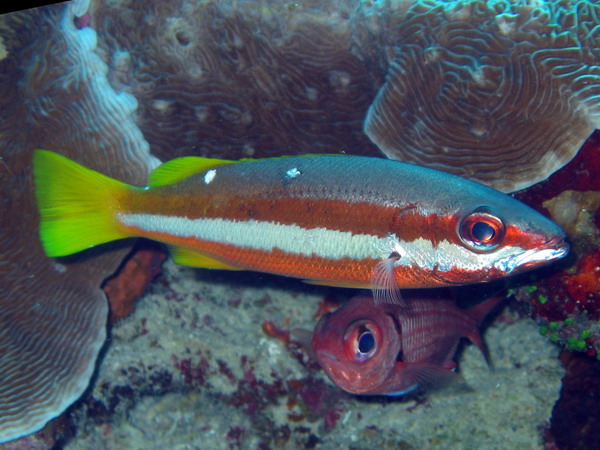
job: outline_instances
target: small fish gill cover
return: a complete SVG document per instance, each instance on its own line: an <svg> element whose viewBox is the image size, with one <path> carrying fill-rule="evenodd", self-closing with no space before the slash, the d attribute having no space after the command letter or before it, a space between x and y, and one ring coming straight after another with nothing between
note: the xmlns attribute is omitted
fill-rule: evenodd
<svg viewBox="0 0 600 450"><path fill-rule="evenodd" d="M72 2L24 12L15 16L5 17L1 25L6 53L0 62L0 184L3 194L0 225L0 443L12 440L38 430L77 399L88 385L98 353L105 340L108 309L106 298L100 287L102 281L116 269L127 249L106 252L93 258L75 258L69 262L46 258L37 235L38 217L31 177L32 150L39 147L56 150L88 166L128 182L143 184L149 169L148 146L131 118L136 103L130 96L113 92L105 80L106 66L94 53L95 34L90 28L77 30L72 19L85 13L86 3Z"/></svg>
<svg viewBox="0 0 600 450"><path fill-rule="evenodd" d="M371 106L364 124L365 132L386 156L461 175L506 192L522 189L546 178L573 158L586 138L600 126L600 35L597 31L600 21L600 3L592 0L519 2L515 1L415 1L407 8L408 2L399 2L381 9L363 7L374 31L383 26L388 28L371 45L389 48L387 59L388 69L386 81Z"/></svg>

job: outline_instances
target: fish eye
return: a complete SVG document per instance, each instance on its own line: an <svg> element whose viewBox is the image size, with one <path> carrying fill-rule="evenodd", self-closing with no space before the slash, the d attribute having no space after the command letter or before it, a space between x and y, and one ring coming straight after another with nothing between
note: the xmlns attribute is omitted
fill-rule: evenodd
<svg viewBox="0 0 600 450"><path fill-rule="evenodd" d="M480 208L463 218L459 225L459 235L461 240L466 247L472 250L480 253L484 253L492 251L497 247L504 237L505 229L504 223L501 219L484 208Z"/></svg>
<svg viewBox="0 0 600 450"><path fill-rule="evenodd" d="M366 321L361 321L351 325L345 335L344 342L346 353L350 360L357 362L365 362L375 354L378 349L378 343L380 339L381 333L380 329L375 323Z"/></svg>
<svg viewBox="0 0 600 450"><path fill-rule="evenodd" d="M365 354L370 352L375 346L375 342L374 337L371 332L367 331L361 334L358 338L358 350L361 354Z"/></svg>
<svg viewBox="0 0 600 450"><path fill-rule="evenodd" d="M488 242L492 240L495 234L495 230L493 226L486 222L480 221L481 222L476 222L472 225L471 229L471 233L474 238L479 242Z"/></svg>

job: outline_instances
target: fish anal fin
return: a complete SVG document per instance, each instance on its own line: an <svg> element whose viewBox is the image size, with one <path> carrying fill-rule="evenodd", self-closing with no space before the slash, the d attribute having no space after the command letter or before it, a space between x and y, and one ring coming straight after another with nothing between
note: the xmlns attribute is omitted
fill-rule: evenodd
<svg viewBox="0 0 600 450"><path fill-rule="evenodd" d="M181 247L171 246L170 249L171 256L173 257L174 262L180 265L193 267L214 269L227 270L244 270L244 269L230 265L209 256L193 250Z"/></svg>
<svg viewBox="0 0 600 450"><path fill-rule="evenodd" d="M222 165L235 163L238 161L224 160L191 156L178 158L168 161L158 167L150 174L148 184L151 187L163 186L177 183L193 175Z"/></svg>

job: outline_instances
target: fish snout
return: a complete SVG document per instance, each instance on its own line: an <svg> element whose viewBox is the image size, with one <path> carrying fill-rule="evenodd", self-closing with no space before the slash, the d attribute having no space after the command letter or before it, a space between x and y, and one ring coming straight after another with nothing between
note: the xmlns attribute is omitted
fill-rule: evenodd
<svg viewBox="0 0 600 450"><path fill-rule="evenodd" d="M348 369L344 363L337 357L333 354L325 350L317 350L316 355L317 355L317 359L320 365L329 377L339 386L346 390L350 390L355 381L356 375L354 371Z"/></svg>
<svg viewBox="0 0 600 450"><path fill-rule="evenodd" d="M339 362L339 358L327 351L323 350L317 350L317 358L320 360L327 361L328 358L334 361Z"/></svg>

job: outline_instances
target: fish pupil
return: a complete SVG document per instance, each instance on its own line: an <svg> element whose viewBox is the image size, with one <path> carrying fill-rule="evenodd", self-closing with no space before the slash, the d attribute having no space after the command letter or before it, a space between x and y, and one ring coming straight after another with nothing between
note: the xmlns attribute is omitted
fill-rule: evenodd
<svg viewBox="0 0 600 450"><path fill-rule="evenodd" d="M481 221L482 222L476 222L472 227L471 232L474 239L480 242L485 242L489 241L494 238L495 231L493 227L489 224Z"/></svg>
<svg viewBox="0 0 600 450"><path fill-rule="evenodd" d="M375 339L371 332L366 331L359 336L358 345L358 349L360 353L369 353L375 346Z"/></svg>

